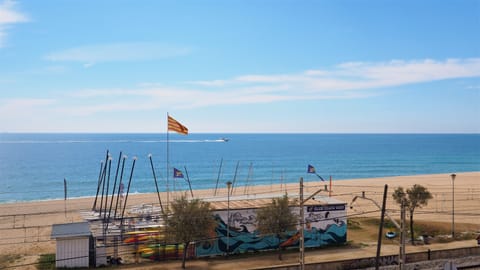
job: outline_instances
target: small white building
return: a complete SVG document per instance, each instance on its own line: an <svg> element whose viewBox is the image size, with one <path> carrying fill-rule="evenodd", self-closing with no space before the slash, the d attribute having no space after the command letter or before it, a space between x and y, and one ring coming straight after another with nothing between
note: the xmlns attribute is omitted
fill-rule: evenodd
<svg viewBox="0 0 480 270"><path fill-rule="evenodd" d="M58 268L89 267L90 250L91 240L91 234L88 222L77 222L79 223L57 224L53 224L52 227L51 238L56 240L56 267Z"/></svg>

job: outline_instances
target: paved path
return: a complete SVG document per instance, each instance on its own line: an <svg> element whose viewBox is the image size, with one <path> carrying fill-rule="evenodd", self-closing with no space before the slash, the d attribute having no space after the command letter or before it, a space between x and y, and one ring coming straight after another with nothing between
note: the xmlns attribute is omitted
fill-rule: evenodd
<svg viewBox="0 0 480 270"><path fill-rule="evenodd" d="M186 268L191 270L206 269L222 270L247 269L267 267L284 264L293 264L298 263L299 253L291 250L283 254L283 261L279 261L276 253L245 255L233 255L226 259L221 257L215 258L191 260L186 262ZM371 242L366 246L360 248L348 247L341 247L310 250L306 252L306 263L333 261L366 257L374 257L376 253L376 243ZM477 246L476 240L468 240L449 243L411 246L407 246L407 253L412 252L427 251L428 249L435 250ZM170 262L150 263L136 266L132 265L126 266L127 269L139 269L143 270L158 269L181 269L181 261L168 261ZM383 245L381 255L389 255L398 254L399 248L397 245Z"/></svg>

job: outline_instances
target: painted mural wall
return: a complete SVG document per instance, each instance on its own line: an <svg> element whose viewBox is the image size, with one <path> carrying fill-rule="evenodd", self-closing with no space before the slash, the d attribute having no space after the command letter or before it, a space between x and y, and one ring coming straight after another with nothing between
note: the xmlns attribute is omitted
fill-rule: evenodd
<svg viewBox="0 0 480 270"><path fill-rule="evenodd" d="M299 246L299 228L297 225L297 230L288 232L286 238L280 240L276 237L271 235L261 235L256 228L256 209L231 209L229 214L230 222L229 230L227 230L227 210L215 211L214 213L217 224L214 232L212 231L210 237L211 240L196 243L196 257L206 256L219 255L230 253L240 253L276 249L279 247L292 248ZM318 247L333 244L340 244L346 242L346 234L347 228L345 204L333 204L327 205L305 206L304 234L305 238L305 247ZM293 207L292 211L298 215L300 211L300 207Z"/></svg>

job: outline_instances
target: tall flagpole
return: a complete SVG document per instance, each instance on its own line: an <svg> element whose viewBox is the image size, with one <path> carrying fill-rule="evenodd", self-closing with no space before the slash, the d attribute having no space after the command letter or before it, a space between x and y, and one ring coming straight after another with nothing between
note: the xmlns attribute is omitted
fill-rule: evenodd
<svg viewBox="0 0 480 270"><path fill-rule="evenodd" d="M167 206L166 204L167 212L168 212L170 202L169 201L169 129L168 127L169 115L167 111L167 147L166 145L167 153L166 161L167 160L166 176L167 174L166 182L167 200Z"/></svg>
<svg viewBox="0 0 480 270"><path fill-rule="evenodd" d="M188 135L188 129L179 122L172 117L169 116L168 111L167 114L167 164L167 205L168 203L169 205L169 181L170 169L169 162L169 131L171 130L184 135ZM175 178L173 181L173 192L175 192ZM168 208L168 204L167 206L167 210Z"/></svg>

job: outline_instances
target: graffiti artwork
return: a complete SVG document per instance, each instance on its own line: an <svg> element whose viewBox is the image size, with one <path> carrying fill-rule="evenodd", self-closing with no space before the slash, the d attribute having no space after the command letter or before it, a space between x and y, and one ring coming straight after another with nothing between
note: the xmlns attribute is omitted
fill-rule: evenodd
<svg viewBox="0 0 480 270"><path fill-rule="evenodd" d="M241 253L275 249L279 247L298 247L300 234L298 230L287 232L286 237L281 239L271 235L261 235L256 228L256 209L240 209L236 210L230 210L230 214L227 218L227 210L214 212L217 225L214 231L210 232L210 240L196 243L196 257L206 256L219 255L229 253ZM305 228L304 232L305 242L305 247L318 247L333 244L346 243L346 231L345 204L336 204L338 205L318 206L306 206ZM292 210L298 214L299 208L295 206Z"/></svg>

